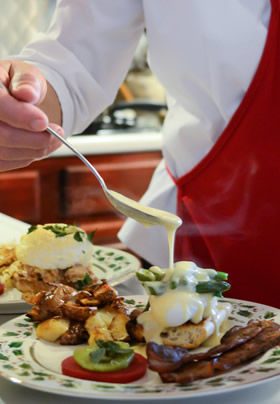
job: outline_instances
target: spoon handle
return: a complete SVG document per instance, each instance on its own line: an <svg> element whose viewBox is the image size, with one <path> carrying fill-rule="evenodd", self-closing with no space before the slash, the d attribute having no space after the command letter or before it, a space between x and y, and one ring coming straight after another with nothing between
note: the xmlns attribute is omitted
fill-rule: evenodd
<svg viewBox="0 0 280 404"><path fill-rule="evenodd" d="M105 183L103 179L93 165L76 149L65 139L61 136L54 130L48 126L46 129L47 132L54 136L58 139L73 152L76 156L80 158L80 159L91 171L95 176L99 182L105 192L106 192L107 188Z"/></svg>

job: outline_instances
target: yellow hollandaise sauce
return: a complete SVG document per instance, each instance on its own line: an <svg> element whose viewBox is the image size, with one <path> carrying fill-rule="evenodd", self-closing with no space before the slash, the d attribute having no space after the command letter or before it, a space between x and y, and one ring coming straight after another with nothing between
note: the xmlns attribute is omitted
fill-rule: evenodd
<svg viewBox="0 0 280 404"><path fill-rule="evenodd" d="M117 210L140 223L145 227L160 225L166 228L169 248L169 267L164 269L154 266L147 270L140 271L136 274L139 280L143 281L143 285L149 295L149 309L141 314L137 319L138 323L142 324L146 342L151 341L162 343L161 334L165 328L178 326L190 321L195 324L200 323L203 319L207 319L205 326L213 344L218 342L221 335L222 327L230 312L230 304L217 300L221 292L228 289L230 285L225 282L217 282L220 273L212 269L205 269L198 267L194 262L184 261L174 263L174 243L176 231L183 221L177 216L168 212L146 206L130 199L114 191L109 191L113 197L111 202Z"/></svg>
<svg viewBox="0 0 280 404"><path fill-rule="evenodd" d="M190 321L196 325L205 319L209 320L205 325L208 337L212 336L211 345L219 341L222 331L222 325L230 313L231 305L226 302L221 302L215 294L218 294L222 285L226 288L226 282L220 283L215 280L219 275L218 271L198 267L195 263L188 261L182 261L174 264L172 275L171 277L169 269L161 269L157 267L151 267L149 271L155 276L155 280L147 280L142 283L149 295L149 310L142 313L136 320L143 326L145 340L162 343L161 333L168 327L177 327Z"/></svg>
<svg viewBox="0 0 280 404"><path fill-rule="evenodd" d="M173 268L174 244L175 234L178 227L182 225L182 220L177 216L171 213L158 209L149 207L141 204L114 191L110 190L109 198L111 202L115 207L119 211L125 215L137 221L147 228L156 225L161 225L166 229L167 233L169 248L169 272L172 272ZM114 197L110 199L110 194ZM145 215L140 214L144 213Z"/></svg>

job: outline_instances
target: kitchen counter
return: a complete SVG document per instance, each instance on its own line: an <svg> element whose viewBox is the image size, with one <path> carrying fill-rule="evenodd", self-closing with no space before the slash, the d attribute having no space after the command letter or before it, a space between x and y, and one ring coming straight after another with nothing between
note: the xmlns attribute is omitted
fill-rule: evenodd
<svg viewBox="0 0 280 404"><path fill-rule="evenodd" d="M161 150L162 142L162 136L160 132L154 131L143 131L145 132L125 133L119 134L85 135L76 135L68 138L70 144L74 147L81 153L85 155L116 154L119 153L123 153L157 151ZM72 156L73 152L65 146L63 145L59 149L52 153L50 157L63 157Z"/></svg>

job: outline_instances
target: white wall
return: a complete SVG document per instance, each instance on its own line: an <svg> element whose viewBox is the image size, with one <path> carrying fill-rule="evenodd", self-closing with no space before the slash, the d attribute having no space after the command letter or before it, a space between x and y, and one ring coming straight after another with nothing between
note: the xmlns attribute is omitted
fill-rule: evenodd
<svg viewBox="0 0 280 404"><path fill-rule="evenodd" d="M44 31L47 27L50 21L57 0L0 0L0 59L5 59L10 54L15 54L19 52L23 46L31 40L38 31Z"/></svg>

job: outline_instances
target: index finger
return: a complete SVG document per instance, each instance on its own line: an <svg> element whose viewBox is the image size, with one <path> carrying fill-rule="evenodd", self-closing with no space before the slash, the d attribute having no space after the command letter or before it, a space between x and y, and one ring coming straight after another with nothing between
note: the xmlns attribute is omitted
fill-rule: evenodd
<svg viewBox="0 0 280 404"><path fill-rule="evenodd" d="M47 128L48 124L48 119L44 112L37 107L32 104L21 101L19 101L6 92L7 91L0 87L0 120L13 127L27 130L36 131L43 131Z"/></svg>

